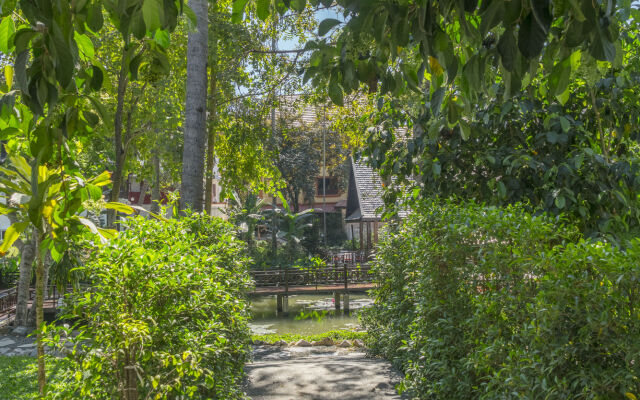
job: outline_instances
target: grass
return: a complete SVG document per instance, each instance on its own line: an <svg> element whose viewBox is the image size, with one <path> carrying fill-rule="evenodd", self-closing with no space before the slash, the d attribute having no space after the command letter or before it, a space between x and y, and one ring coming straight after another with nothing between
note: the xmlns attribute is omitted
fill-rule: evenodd
<svg viewBox="0 0 640 400"><path fill-rule="evenodd" d="M38 399L37 371L36 358L24 356L0 356L0 400L23 400ZM47 358L46 362L47 368L47 378L51 377L52 372L55 373L56 359L51 358Z"/></svg>
<svg viewBox="0 0 640 400"><path fill-rule="evenodd" d="M345 330L332 330L324 333L311 335L289 334L277 334L255 335L251 336L253 340L259 340L271 344L281 340L288 342L296 341L302 339L304 339L310 342L315 341L319 341L325 338L330 338L336 340L350 340L359 339L363 340L366 336L366 332L357 332Z"/></svg>

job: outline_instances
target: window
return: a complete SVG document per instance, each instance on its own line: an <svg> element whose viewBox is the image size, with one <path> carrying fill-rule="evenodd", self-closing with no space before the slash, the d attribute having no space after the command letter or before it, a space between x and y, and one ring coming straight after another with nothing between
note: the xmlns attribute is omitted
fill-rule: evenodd
<svg viewBox="0 0 640 400"><path fill-rule="evenodd" d="M323 180L326 186L326 195L338 195L339 193L338 184L337 179L329 177L323 177L325 178L319 177L321 178L317 178L317 186L316 190L317 196L323 196Z"/></svg>

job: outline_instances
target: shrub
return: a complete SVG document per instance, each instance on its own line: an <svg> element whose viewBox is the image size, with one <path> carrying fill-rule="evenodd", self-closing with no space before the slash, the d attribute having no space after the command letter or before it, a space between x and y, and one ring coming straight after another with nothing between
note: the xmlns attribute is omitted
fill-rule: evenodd
<svg viewBox="0 0 640 400"><path fill-rule="evenodd" d="M530 321L523 325L519 335L525 345L512 349L509 362L495 369L487 384L485 398L506 398L539 397L559 399L594 399L636 398L640 390L640 302L640 241L636 239L623 251L611 245L581 242L560 248L540 259L541 266L549 272L539 280L536 297L530 301Z"/></svg>
<svg viewBox="0 0 640 400"><path fill-rule="evenodd" d="M537 259L554 246L577 239L576 230L563 226L561 220L527 214L521 206L511 206L503 209L472 204L434 201L419 204L403 224L388 233L380 244L373 270L379 285L374 291L376 305L364 313L363 323L369 333L368 344L373 352L387 357L407 374L400 388L409 391L419 398L460 399L477 398L482 395L488 380L500 365L510 362L511 354L526 345L520 331L529 323L533 312L531 304L536 294L536 281L547 273Z"/></svg>
<svg viewBox="0 0 640 400"><path fill-rule="evenodd" d="M156 399L179 398L230 399L243 397L239 386L248 352L249 332L247 324L248 310L244 295L250 283L245 268L247 260L243 258L244 246L236 237L232 226L219 219L194 214L181 219L164 222L139 218L127 220L127 230L98 250L82 270L91 283L90 289L69 297L69 317L77 318L79 335L70 339L75 346L66 360L68 366L49 390L49 398L126 399L143 398ZM64 328L50 328L53 342L65 335Z"/></svg>

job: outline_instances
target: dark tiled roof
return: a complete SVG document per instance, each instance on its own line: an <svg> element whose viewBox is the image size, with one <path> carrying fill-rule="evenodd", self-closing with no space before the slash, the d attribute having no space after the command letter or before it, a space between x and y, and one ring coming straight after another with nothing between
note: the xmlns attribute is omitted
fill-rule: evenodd
<svg viewBox="0 0 640 400"><path fill-rule="evenodd" d="M352 168L352 174L351 179L354 179L355 185L350 185L350 191L349 196L357 195L358 210L348 210L352 215L347 215L347 219L351 220L360 219L360 216L364 220L376 220L380 218L380 213L376 210L384 205L382 198L383 188L380 176L370 167L365 164L361 161L356 162L352 158L351 162Z"/></svg>
<svg viewBox="0 0 640 400"><path fill-rule="evenodd" d="M362 160L357 162L351 159L352 172L350 179L347 203L347 211L346 222L381 220L381 211L384 205L382 197L384 191L384 187L381 179L378 173L368 166ZM398 213L399 218L405 218L408 214L407 210L401 209Z"/></svg>

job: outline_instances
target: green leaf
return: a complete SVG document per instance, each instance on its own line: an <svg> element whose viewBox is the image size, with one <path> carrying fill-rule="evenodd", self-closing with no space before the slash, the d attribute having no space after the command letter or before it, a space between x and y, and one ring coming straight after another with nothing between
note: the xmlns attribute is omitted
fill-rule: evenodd
<svg viewBox="0 0 640 400"><path fill-rule="evenodd" d="M117 237L118 231L114 229L111 229L97 228L99 234L106 239L109 240L113 239Z"/></svg>
<svg viewBox="0 0 640 400"><path fill-rule="evenodd" d="M104 171L104 172L88 181L87 183L89 183L96 186L104 186L110 183L111 183L111 175L109 171Z"/></svg>
<svg viewBox="0 0 640 400"><path fill-rule="evenodd" d="M291 3L291 8L296 11L299 12L303 11L305 9L307 1L305 0L292 0Z"/></svg>
<svg viewBox="0 0 640 400"><path fill-rule="evenodd" d="M162 27L162 23L164 19L164 5L161 0L144 0L142 8L143 17L146 27L148 31L153 32Z"/></svg>
<svg viewBox="0 0 640 400"><path fill-rule="evenodd" d="M239 23L242 21L245 10L248 0L234 0L232 8L232 23ZM194 18L193 22L194 26L197 24L197 19ZM195 14L191 11L191 12L195 18Z"/></svg>
<svg viewBox="0 0 640 400"><path fill-rule="evenodd" d="M546 35L548 32L553 18L551 14L549 0L531 0L532 10L535 20Z"/></svg>
<svg viewBox="0 0 640 400"><path fill-rule="evenodd" d="M596 28L592 41L590 49L590 54L596 59L600 61L607 61L613 63L616 57L616 52L615 45L608 39L606 35L600 28Z"/></svg>
<svg viewBox="0 0 640 400"><path fill-rule="evenodd" d="M133 214L134 210L131 206L126 205L122 203L116 202L108 202L104 205L106 209L110 209L127 214Z"/></svg>
<svg viewBox="0 0 640 400"><path fill-rule="evenodd" d="M164 30L159 29L155 31L154 36L154 41L161 47L166 49L169 45L170 44L170 40L169 33L165 30Z"/></svg>
<svg viewBox="0 0 640 400"><path fill-rule="evenodd" d="M256 0L256 13L259 19L263 21L267 19L270 14L270 10L271 0Z"/></svg>
<svg viewBox="0 0 640 400"><path fill-rule="evenodd" d="M461 136L464 141L468 140L471 134L471 128L469 124L465 121L462 119L460 119L459 124Z"/></svg>
<svg viewBox="0 0 640 400"><path fill-rule="evenodd" d="M110 120L110 116L106 109L100 101L96 98L92 96L85 96L88 98L94 107L94 109L98 114L103 122L103 123L108 124Z"/></svg>
<svg viewBox="0 0 640 400"><path fill-rule="evenodd" d="M585 22L586 18L579 3L578 4L578 0L569 0L569 4L570 4L573 10L576 20L580 22Z"/></svg>
<svg viewBox="0 0 640 400"><path fill-rule="evenodd" d="M343 92L342 88L340 86L337 81L333 80L331 80L329 84L328 90L328 94L333 103L337 105L342 106L344 105Z"/></svg>
<svg viewBox="0 0 640 400"><path fill-rule="evenodd" d="M98 186L90 184L87 184L85 187L89 194L89 196L92 200L96 201L101 199L103 195L102 191Z"/></svg>
<svg viewBox="0 0 640 400"><path fill-rule="evenodd" d="M571 55L555 65L549 77L549 91L551 96L555 96L564 92L567 88L570 81L571 71L571 63L570 61Z"/></svg>
<svg viewBox="0 0 640 400"><path fill-rule="evenodd" d="M497 46L501 59L503 65L508 71L512 72L515 70L518 53L518 48L515 36L513 30L507 30L501 36Z"/></svg>
<svg viewBox="0 0 640 400"><path fill-rule="evenodd" d="M483 12L481 16L480 32L483 37L494 27L500 23L503 18L504 14L504 2L500 0L493 0L489 5Z"/></svg>
<svg viewBox="0 0 640 400"><path fill-rule="evenodd" d="M561 195L555 198L555 204L558 209L562 209L565 207L566 201L566 200L564 196Z"/></svg>
<svg viewBox="0 0 640 400"><path fill-rule="evenodd" d="M452 96L450 96L448 101L448 105L447 120L450 125L453 126L458 123L460 115L459 114L459 110L458 106L454 100Z"/></svg>
<svg viewBox="0 0 640 400"><path fill-rule="evenodd" d="M195 29L197 26L197 17L195 13L186 3L183 7L183 11L189 22L190 29ZM237 23L241 21L243 16L244 11L244 7L248 0L244 0L244 2L243 7L241 11L237 16L235 13L235 7L237 3L243 3L243 1L239 0L234 2L234 10L232 16L232 22Z"/></svg>
<svg viewBox="0 0 640 400"><path fill-rule="evenodd" d="M327 34L330 30L341 23L342 22L336 19L330 18L329 19L325 19L321 22L320 23L318 27L318 34L319 36L323 36Z"/></svg>
<svg viewBox="0 0 640 400"><path fill-rule="evenodd" d="M5 81L7 85L9 91L11 91L13 83L14 69L11 65L5 65L4 69Z"/></svg>
<svg viewBox="0 0 640 400"><path fill-rule="evenodd" d="M441 88L436 89L432 95L430 102L430 109L433 115L437 116L440 112L442 104L445 94L445 88L443 87L439 87Z"/></svg>
<svg viewBox="0 0 640 400"><path fill-rule="evenodd" d="M90 87L93 91L97 91L101 89L104 79L104 77L102 69L97 66L93 65L92 68L92 77L90 83Z"/></svg>
<svg viewBox="0 0 640 400"><path fill-rule="evenodd" d="M506 198L507 193L507 189L505 185L502 181L499 181L497 184L498 191L500 199L501 198Z"/></svg>
<svg viewBox="0 0 640 400"><path fill-rule="evenodd" d="M89 61L93 59L95 55L95 51L93 43L87 35L78 33L77 31L74 31L74 38L78 47L80 58L85 61Z"/></svg>
<svg viewBox="0 0 640 400"><path fill-rule="evenodd" d="M524 19L521 24L518 37L518 47L523 55L528 59L532 59L539 56L545 44L546 39L546 35L544 31L541 27L535 20L531 12Z"/></svg>
<svg viewBox="0 0 640 400"><path fill-rule="evenodd" d="M11 225L6 231L4 235L4 239L2 244L0 247L0 254L4 255L29 225L29 222L18 222Z"/></svg>
<svg viewBox="0 0 640 400"><path fill-rule="evenodd" d="M563 132L568 132L570 128L570 123L568 119L566 117L562 116L559 119Z"/></svg>
<svg viewBox="0 0 640 400"><path fill-rule="evenodd" d="M87 19L86 23L90 30L94 32L99 32L103 25L104 20L103 19L101 2L92 2L87 13Z"/></svg>
<svg viewBox="0 0 640 400"><path fill-rule="evenodd" d="M15 27L12 18L8 17L4 17L0 23L0 52L9 55L13 47L13 43L10 43L11 36L15 33Z"/></svg>

